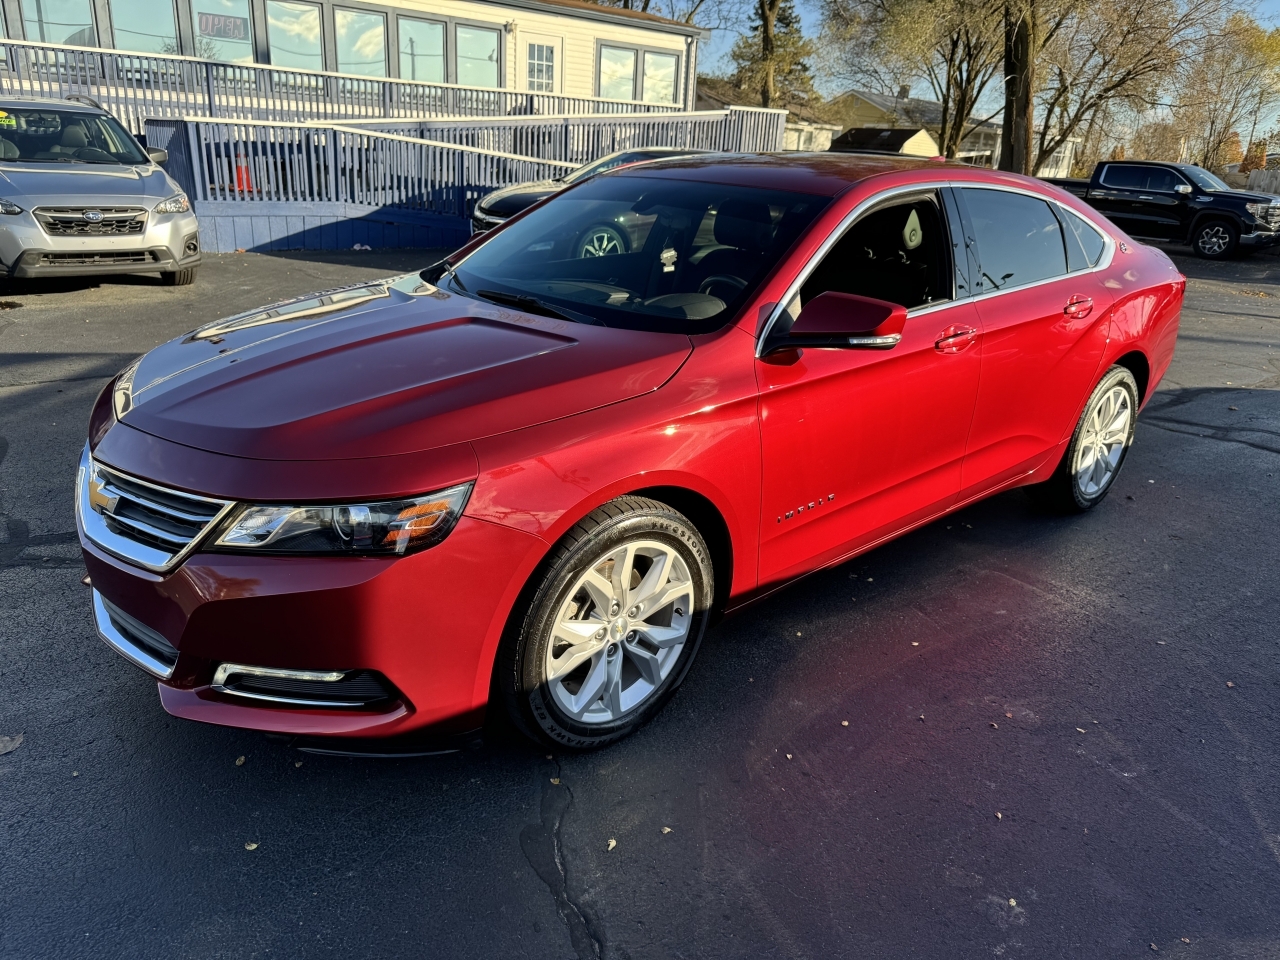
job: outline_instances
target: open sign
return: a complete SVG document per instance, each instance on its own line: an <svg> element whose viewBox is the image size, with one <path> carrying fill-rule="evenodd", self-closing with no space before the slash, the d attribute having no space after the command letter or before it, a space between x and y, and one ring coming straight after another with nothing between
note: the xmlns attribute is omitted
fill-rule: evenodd
<svg viewBox="0 0 1280 960"><path fill-rule="evenodd" d="M249 18L206 13L199 13L198 18L198 31L201 36L218 39L245 41L249 39Z"/></svg>

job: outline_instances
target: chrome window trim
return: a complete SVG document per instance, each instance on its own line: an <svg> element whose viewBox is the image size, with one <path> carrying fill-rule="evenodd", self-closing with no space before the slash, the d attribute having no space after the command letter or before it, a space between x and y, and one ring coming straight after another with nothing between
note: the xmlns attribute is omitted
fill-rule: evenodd
<svg viewBox="0 0 1280 960"><path fill-rule="evenodd" d="M121 633L115 626L99 592L96 588L92 590L93 611L96 629L101 639L117 652L136 666L159 679L170 679L177 664L169 665L164 663L136 645Z"/></svg>
<svg viewBox="0 0 1280 960"><path fill-rule="evenodd" d="M757 339L755 355L760 358L774 324L822 260L853 224L871 208L886 200L906 195L950 188L958 190L972 188L993 190L1025 195L1069 211L1084 220L1104 238L1104 250L1096 265L1082 270L1070 271L1057 276L1012 287L975 294L908 310L908 319L925 315L963 303L971 303L1061 280L1101 271L1110 266L1114 256L1116 242L1094 220L1053 197L1013 184L996 184L961 181L939 180L894 187L866 199L849 212L823 242L786 289L783 295L774 306Z"/></svg>
<svg viewBox="0 0 1280 960"><path fill-rule="evenodd" d="M237 501L229 501L171 489L143 480L103 463L107 470L122 474L132 483L164 493L175 494L221 507L199 534L178 552L171 554L119 535L110 530L100 515L90 507L88 478L90 465L96 463L86 442L77 473L75 505L79 526L88 540L113 556L155 573L167 573L181 564L214 531L237 505Z"/></svg>

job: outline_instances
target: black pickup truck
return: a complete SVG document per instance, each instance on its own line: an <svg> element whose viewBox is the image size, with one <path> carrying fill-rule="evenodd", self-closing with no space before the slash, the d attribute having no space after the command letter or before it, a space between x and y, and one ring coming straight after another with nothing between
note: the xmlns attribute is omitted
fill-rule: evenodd
<svg viewBox="0 0 1280 960"><path fill-rule="evenodd" d="M1148 161L1107 161L1097 164L1090 179L1045 179L1087 201L1134 239L1189 244L1197 255L1211 259L1226 259L1240 250L1249 250L1280 243L1280 197L1233 189L1213 174L1195 165Z"/></svg>

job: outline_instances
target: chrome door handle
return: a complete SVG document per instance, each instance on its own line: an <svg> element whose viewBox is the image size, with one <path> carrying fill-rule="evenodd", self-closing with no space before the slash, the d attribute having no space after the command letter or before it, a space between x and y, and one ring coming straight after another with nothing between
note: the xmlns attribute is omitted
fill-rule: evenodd
<svg viewBox="0 0 1280 960"><path fill-rule="evenodd" d="M940 337L935 343L935 349L940 352L953 354L961 352L969 347L975 340L979 331L975 328L952 325L945 329Z"/></svg>
<svg viewBox="0 0 1280 960"><path fill-rule="evenodd" d="M1137 198L1140 200L1152 200L1153 196L1141 195Z"/></svg>

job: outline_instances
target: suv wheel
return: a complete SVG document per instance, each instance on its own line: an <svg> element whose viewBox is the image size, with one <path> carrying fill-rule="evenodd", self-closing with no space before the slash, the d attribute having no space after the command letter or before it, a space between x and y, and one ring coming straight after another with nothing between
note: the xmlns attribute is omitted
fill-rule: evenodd
<svg viewBox="0 0 1280 960"><path fill-rule="evenodd" d="M628 735L657 713L682 681L693 660L707 623L714 586L709 551L691 522L667 505L641 497L622 497L595 510L574 527L551 554L517 633L507 638L498 659L498 685L512 719L525 734L545 744L576 749L598 748Z"/></svg>
<svg viewBox="0 0 1280 960"><path fill-rule="evenodd" d="M1239 232L1233 224L1224 220L1212 220L1202 223L1195 231L1192 245L1197 255L1209 259L1221 260L1230 258L1235 252L1238 244Z"/></svg>
<svg viewBox="0 0 1280 960"><path fill-rule="evenodd" d="M197 272L197 268L193 267L176 271L161 273L161 281L163 285L172 286L178 286L189 285L193 283Z"/></svg>

